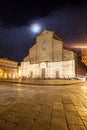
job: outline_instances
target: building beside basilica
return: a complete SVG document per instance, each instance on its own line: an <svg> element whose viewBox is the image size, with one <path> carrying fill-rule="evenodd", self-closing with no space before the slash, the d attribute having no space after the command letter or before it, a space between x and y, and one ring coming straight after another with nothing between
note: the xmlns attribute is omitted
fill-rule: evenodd
<svg viewBox="0 0 87 130"><path fill-rule="evenodd" d="M24 59L22 63L21 61L21 65L19 69L19 77L32 78L67 78L84 77L86 74L86 67L78 60L78 56L72 51L69 49L67 49L62 40L56 35L54 31L43 30L36 38L36 43L29 49L29 53Z"/></svg>
<svg viewBox="0 0 87 130"><path fill-rule="evenodd" d="M14 79L18 78L18 62L10 60L6 58L0 58L0 79Z"/></svg>
<svg viewBox="0 0 87 130"><path fill-rule="evenodd" d="M87 67L87 48L82 48L81 51L82 59L82 63L86 65Z"/></svg>

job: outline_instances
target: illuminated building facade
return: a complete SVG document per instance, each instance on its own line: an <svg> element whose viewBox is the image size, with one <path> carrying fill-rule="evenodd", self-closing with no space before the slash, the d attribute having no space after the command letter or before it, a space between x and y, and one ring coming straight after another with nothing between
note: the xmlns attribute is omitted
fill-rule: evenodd
<svg viewBox="0 0 87 130"><path fill-rule="evenodd" d="M82 58L82 63L84 63L87 67L87 48L83 48L82 50L81 48Z"/></svg>
<svg viewBox="0 0 87 130"><path fill-rule="evenodd" d="M18 62L17 62L10 60L9 60L5 58L0 58L0 79L3 79L1 78L6 79L13 79L18 78Z"/></svg>
<svg viewBox="0 0 87 130"><path fill-rule="evenodd" d="M22 63L21 61L21 65L19 69L19 77L32 78L66 78L73 78L78 76L83 77L86 73L86 69L80 64L79 64L77 56L74 52L66 48L62 40L52 31L45 30L39 34L36 38L36 44L33 45L29 50L29 54L24 59Z"/></svg>

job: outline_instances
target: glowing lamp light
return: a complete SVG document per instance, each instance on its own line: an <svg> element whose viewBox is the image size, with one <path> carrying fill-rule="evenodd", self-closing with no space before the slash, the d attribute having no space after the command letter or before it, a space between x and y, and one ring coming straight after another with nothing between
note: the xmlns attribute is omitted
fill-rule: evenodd
<svg viewBox="0 0 87 130"><path fill-rule="evenodd" d="M81 45L72 45L73 48L82 49L87 49L87 45L83 45L85 44Z"/></svg>
<svg viewBox="0 0 87 130"><path fill-rule="evenodd" d="M35 33L35 34L40 32L42 28L40 24L36 23L32 23L34 24L31 24L30 28L31 32Z"/></svg>
<svg viewBox="0 0 87 130"><path fill-rule="evenodd" d="M87 46L74 46L74 48L80 48L87 49Z"/></svg>

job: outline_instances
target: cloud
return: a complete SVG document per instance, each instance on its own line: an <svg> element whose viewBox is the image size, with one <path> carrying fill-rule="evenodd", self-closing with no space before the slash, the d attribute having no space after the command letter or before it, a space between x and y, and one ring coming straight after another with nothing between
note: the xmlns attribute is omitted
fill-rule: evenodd
<svg viewBox="0 0 87 130"><path fill-rule="evenodd" d="M18 27L23 25L27 25L27 22L35 18L36 20L36 18L40 18L48 16L50 13L51 12L56 9L60 10L61 9L67 6L70 7L68 6L73 6L73 7L78 5L80 4L80 0L79 2L75 0L76 1L68 0L59 0L54 2L49 0L47 1L31 1L31 2L23 0L22 1L14 0L10 1L12 0L1 0L0 3L0 19L2 22L4 27L5 26L9 27L12 26L16 26ZM83 2L85 0L81 1Z"/></svg>
<svg viewBox="0 0 87 130"><path fill-rule="evenodd" d="M87 9L84 3L84 5L80 5L80 6L64 6L64 5L60 6L58 8L55 8L55 10L54 9L50 11L48 11L48 13L47 13L47 8L46 8L46 12L45 13L42 13L40 12L40 9L37 11L37 13L33 13L32 16L30 15L31 14L31 12L29 12L29 10L27 11L27 7L25 11L23 10L22 12L21 9L23 6L19 8L20 11L18 12L18 9L17 9L18 7L15 7L15 5L14 5L14 8L12 7L13 9L15 8L17 10L12 11L11 13L9 14L9 12L6 13L6 10L5 10L5 13L2 13L3 15L0 15L0 58L1 56L7 57L13 59L13 60L21 61L28 54L28 50L32 45L35 44L36 41L35 41L36 39L35 39L36 35L34 35L30 32L29 28L30 26L33 22L40 23L42 25L42 29L46 28L45 29L51 30L54 31L64 42L68 44L72 44L76 43L79 44L81 41L83 43L87 41L87 26L86 26L86 23L87 23ZM32 16L34 16L35 15L35 17L32 18ZM44 10L45 10L45 7L44 7ZM38 14L38 11L39 11L39 14ZM38 16L36 14L38 14ZM34 8L32 9L33 10Z"/></svg>
<svg viewBox="0 0 87 130"><path fill-rule="evenodd" d="M85 8L81 7L77 8L73 7L75 8L71 7L66 7L59 10L56 10L53 12L48 16L41 19L41 20L44 24L44 26L46 29L53 30L62 38L65 40L63 41L70 43L68 42L73 42L80 41L78 42L87 41L87 25L86 27L87 19L87 9L84 7Z"/></svg>

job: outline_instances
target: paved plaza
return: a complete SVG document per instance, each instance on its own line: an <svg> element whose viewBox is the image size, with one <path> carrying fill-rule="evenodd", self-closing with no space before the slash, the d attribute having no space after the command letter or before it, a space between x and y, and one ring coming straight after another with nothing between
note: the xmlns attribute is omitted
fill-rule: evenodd
<svg viewBox="0 0 87 130"><path fill-rule="evenodd" d="M32 85L5 83L0 83L0 130L87 130L87 82L81 82L83 83L78 82L78 83L63 85Z"/></svg>

